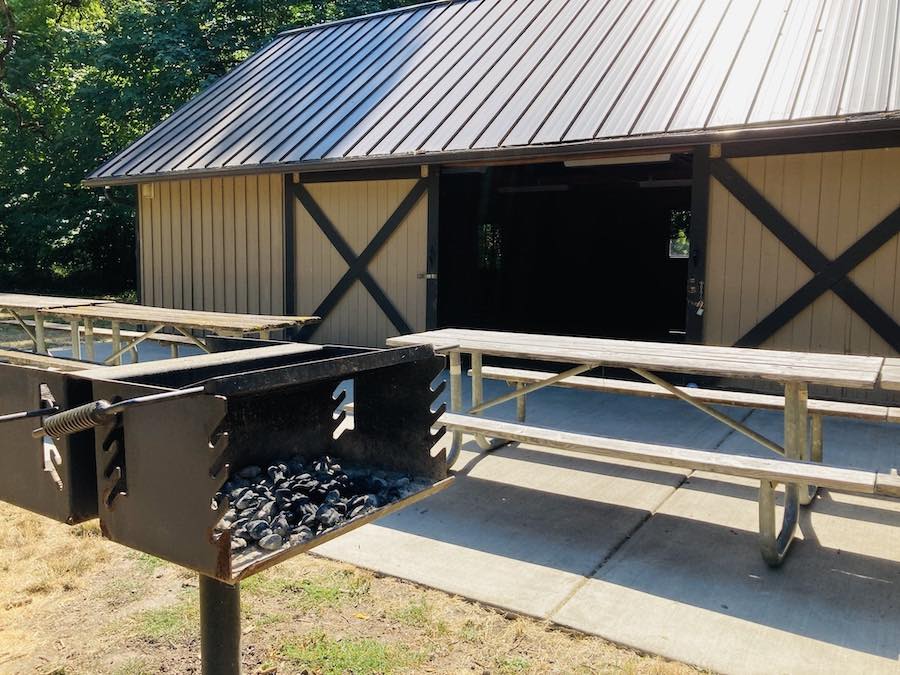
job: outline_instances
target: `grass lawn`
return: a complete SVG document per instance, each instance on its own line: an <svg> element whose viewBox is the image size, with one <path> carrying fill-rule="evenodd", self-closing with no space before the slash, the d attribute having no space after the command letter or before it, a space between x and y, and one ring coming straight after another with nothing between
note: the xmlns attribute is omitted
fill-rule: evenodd
<svg viewBox="0 0 900 675"><path fill-rule="evenodd" d="M362 675L380 673L650 673L663 675L692 672L688 667L619 648L600 639L567 632L530 619L507 616L456 597L306 554L243 583L243 660L246 673L309 673ZM196 576L187 571L104 540L95 522L69 527L0 503L0 637L0 673L86 674L199 673L198 593Z"/></svg>

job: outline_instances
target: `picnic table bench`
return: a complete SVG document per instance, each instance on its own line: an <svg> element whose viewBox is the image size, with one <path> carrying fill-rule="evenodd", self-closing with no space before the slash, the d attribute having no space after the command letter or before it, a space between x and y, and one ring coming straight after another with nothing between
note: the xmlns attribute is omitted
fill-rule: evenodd
<svg viewBox="0 0 900 675"><path fill-rule="evenodd" d="M120 363L122 355L166 328L172 328L187 340L205 352L209 351L202 337L195 336L192 331L208 331L225 336L237 337L255 332L263 339L267 339L271 331L319 321L319 317L244 314L163 308L98 300L0 293L0 310L8 310L32 340L39 355L47 353L44 336L45 316L63 317L69 322L72 335L73 358L81 359L81 334L84 333L86 358L94 360L95 342L95 321L109 321L114 353L104 363ZM122 344L123 333L121 327L122 323L146 327ZM22 315L33 315L33 333Z"/></svg>
<svg viewBox="0 0 900 675"><path fill-rule="evenodd" d="M886 364L884 358L571 337L457 329L444 329L388 339L390 346L429 344L450 354L451 411L440 418L453 437L448 461L453 463L460 450L463 432L474 435L481 448L497 447L488 438L532 444L605 456L760 479L759 506L760 551L768 564L776 567L784 560L797 528L800 506L811 504L818 487L874 495L900 497L900 479L895 470L887 474L824 465L821 438L821 415L836 414L889 421L892 410L875 406L808 400L810 384L867 389L900 387L900 361ZM595 436L524 424L526 395L552 385L601 389L605 386L645 395L661 395L682 400L746 436L783 458L740 456ZM678 387L663 378L659 372L777 381L784 386L784 396L769 396ZM783 447L713 407L720 404L764 407L784 410L784 442ZM484 355L567 364L572 366L559 373L488 367L487 375L515 382L517 388L489 401L483 399ZM610 384L600 379L581 376L601 365L630 370L648 382ZM519 420L514 423L480 417L486 409L516 399ZM472 406L462 415L462 353L471 356ZM778 484L786 486L782 527L777 529L775 491ZM808 428L812 411L814 443L810 443Z"/></svg>

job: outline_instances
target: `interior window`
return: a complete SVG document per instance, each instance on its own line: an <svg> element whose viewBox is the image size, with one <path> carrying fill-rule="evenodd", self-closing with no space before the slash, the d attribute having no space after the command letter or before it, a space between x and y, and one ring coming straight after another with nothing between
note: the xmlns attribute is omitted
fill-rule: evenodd
<svg viewBox="0 0 900 675"><path fill-rule="evenodd" d="M689 257L690 246L689 233L691 217L691 212L688 210L672 210L670 213L670 233L668 254L671 259L681 259Z"/></svg>

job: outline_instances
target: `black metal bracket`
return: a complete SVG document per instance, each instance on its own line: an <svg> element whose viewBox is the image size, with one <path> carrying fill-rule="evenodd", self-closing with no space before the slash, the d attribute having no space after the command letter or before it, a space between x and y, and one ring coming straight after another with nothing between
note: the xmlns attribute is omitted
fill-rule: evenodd
<svg viewBox="0 0 900 675"><path fill-rule="evenodd" d="M717 180L813 273L814 277L763 319L734 344L740 347L756 347L773 335L825 292L831 289L882 338L895 350L900 350L900 325L849 278L848 274L900 231L900 208L894 211L834 260L830 260L791 223L724 158L710 160L711 175Z"/></svg>
<svg viewBox="0 0 900 675"><path fill-rule="evenodd" d="M688 343L703 344L703 309L708 228L710 168L709 146L698 146L693 152L693 165L691 217L689 242L688 275L685 329Z"/></svg>
<svg viewBox="0 0 900 675"><path fill-rule="evenodd" d="M403 334L413 332L406 320L368 270L368 266L390 237L403 222L428 189L428 179L419 179L365 248L358 256L303 184L292 184L293 193L348 265L348 269L313 313L325 320L356 281L360 281L397 330ZM308 340L322 323L306 325L300 332L301 339Z"/></svg>

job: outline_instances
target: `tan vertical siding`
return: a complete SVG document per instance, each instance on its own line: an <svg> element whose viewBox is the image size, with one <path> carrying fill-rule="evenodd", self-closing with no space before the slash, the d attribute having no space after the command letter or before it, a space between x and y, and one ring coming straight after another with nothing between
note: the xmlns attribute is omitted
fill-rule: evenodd
<svg viewBox="0 0 900 675"><path fill-rule="evenodd" d="M258 312L280 314L284 311L283 252L283 179L279 176L247 176L160 182L139 187L140 259L141 268L140 281L143 302L155 306L223 311ZM260 246L261 230L264 244Z"/></svg>
<svg viewBox="0 0 900 675"><path fill-rule="evenodd" d="M814 153L729 160L734 168L831 260L835 258L900 205L900 148L825 153ZM813 277L811 272L719 183L711 179L706 288L705 336L707 343L731 345ZM764 343L763 347L843 353L894 355L894 351L838 297L829 291ZM900 237L896 236L850 274L852 280L884 310L900 321Z"/></svg>
<svg viewBox="0 0 900 675"><path fill-rule="evenodd" d="M426 281L417 277L426 271L427 197L423 196L371 262L369 272L413 330L425 330ZM361 253L417 182L411 179L361 181L309 184L305 187L357 255ZM297 203L295 208L297 285L295 290L300 314L313 313L349 267L305 209ZM377 346L383 346L386 339L399 333L362 284L356 280L314 335L314 341Z"/></svg>

